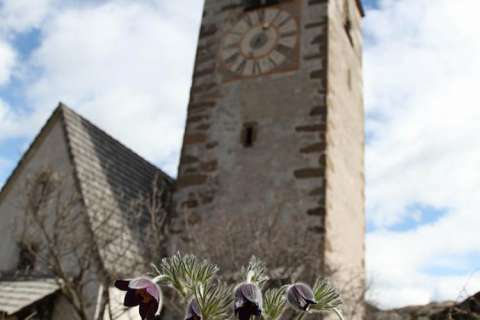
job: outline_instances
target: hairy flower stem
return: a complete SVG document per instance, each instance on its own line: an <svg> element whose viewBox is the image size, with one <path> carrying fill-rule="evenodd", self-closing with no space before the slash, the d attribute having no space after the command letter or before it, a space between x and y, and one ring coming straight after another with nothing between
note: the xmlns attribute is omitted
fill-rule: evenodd
<svg viewBox="0 0 480 320"><path fill-rule="evenodd" d="M345 320L341 312L338 308L332 308L331 310L335 313L340 320ZM311 310L312 313L322 313L325 311L317 310ZM306 313L301 313L304 314ZM298 320L300 319L295 319Z"/></svg>
<svg viewBox="0 0 480 320"><path fill-rule="evenodd" d="M331 309L333 310L340 320L344 320L344 318L341 312L336 308Z"/></svg>
<svg viewBox="0 0 480 320"><path fill-rule="evenodd" d="M247 283L251 283L252 281L253 275L254 277L254 273L253 271L249 271L247 275L246 283L247 281Z"/></svg>
<svg viewBox="0 0 480 320"><path fill-rule="evenodd" d="M297 320L302 320L307 314L307 312L302 312L294 319Z"/></svg>

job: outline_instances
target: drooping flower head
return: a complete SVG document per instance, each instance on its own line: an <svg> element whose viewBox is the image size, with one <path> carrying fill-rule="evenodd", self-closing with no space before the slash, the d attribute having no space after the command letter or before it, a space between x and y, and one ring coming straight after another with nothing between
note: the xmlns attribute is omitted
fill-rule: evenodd
<svg viewBox="0 0 480 320"><path fill-rule="evenodd" d="M307 285L303 283L296 283L289 286L287 290L287 301L295 308L304 311L308 311L311 305L317 304L314 297L313 290Z"/></svg>
<svg viewBox="0 0 480 320"><path fill-rule="evenodd" d="M187 308L186 313L185 320L201 320L202 318L201 311L200 313L200 308L196 299L192 299L188 305Z"/></svg>
<svg viewBox="0 0 480 320"><path fill-rule="evenodd" d="M258 286L253 283L242 283L236 287L235 292L234 309L235 315L238 315L239 320L249 320L252 315L260 316L262 312L262 303L263 305L262 295L261 291Z"/></svg>
<svg viewBox="0 0 480 320"><path fill-rule="evenodd" d="M139 306L139 312L142 320L154 320L155 316L159 313L161 306L161 292L159 286L151 279L147 277L142 277L131 280L117 280L114 285L119 289L127 292L125 296L124 303L125 306L130 307Z"/></svg>

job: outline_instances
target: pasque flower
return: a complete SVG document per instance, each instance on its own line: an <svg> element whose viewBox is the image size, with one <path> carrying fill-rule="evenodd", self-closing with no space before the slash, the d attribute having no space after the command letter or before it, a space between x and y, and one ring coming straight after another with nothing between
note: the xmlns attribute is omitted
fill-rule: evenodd
<svg viewBox="0 0 480 320"><path fill-rule="evenodd" d="M159 286L151 279L147 277L142 277L130 280L117 280L114 285L119 289L127 292L124 301L124 306L130 307L139 306L139 312L142 320L154 320L160 309L161 305L161 292Z"/></svg>
<svg viewBox="0 0 480 320"><path fill-rule="evenodd" d="M263 303L261 291L258 286L253 283L242 283L236 287L235 292L234 309L235 315L238 315L239 320L249 320L252 315L260 316L262 311L262 303Z"/></svg>
<svg viewBox="0 0 480 320"><path fill-rule="evenodd" d="M289 286L287 290L287 300L294 308L299 309L303 311L308 311L311 305L317 304L314 297L313 290L307 285L303 283L296 283Z"/></svg>
<svg viewBox="0 0 480 320"><path fill-rule="evenodd" d="M186 313L185 320L201 320L202 318L201 311L200 313L200 308L196 299L192 299L188 305L187 308Z"/></svg>

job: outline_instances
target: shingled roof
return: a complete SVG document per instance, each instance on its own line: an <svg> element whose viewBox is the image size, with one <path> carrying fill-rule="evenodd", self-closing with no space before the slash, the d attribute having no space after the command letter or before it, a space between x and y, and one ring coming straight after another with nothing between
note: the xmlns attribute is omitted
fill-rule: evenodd
<svg viewBox="0 0 480 320"><path fill-rule="evenodd" d="M65 105L60 103L17 165L0 192L0 199L5 190L12 181L36 144L47 131L49 125L58 120L62 121L70 159L73 167L76 183L83 200L94 235L99 244L99 249L103 264L107 271L117 274L131 274L141 260L142 246L141 238L128 217L130 204L141 196L151 192L152 183L158 178L169 187L174 185L174 179L127 147ZM114 241L104 239L107 234L106 229L120 227L123 232L123 237L114 238ZM106 223L106 227L97 228L99 223Z"/></svg>
<svg viewBox="0 0 480 320"><path fill-rule="evenodd" d="M58 284L52 279L32 279L30 280L6 281L0 281L0 313L4 313L8 316L14 314L23 309L33 304L41 301L47 297L55 293L59 288Z"/></svg>
<svg viewBox="0 0 480 320"><path fill-rule="evenodd" d="M108 220L107 230L110 227L115 230L132 222L127 215L132 202L151 191L152 183L157 175L166 183L173 186L174 180L162 171L94 125L61 103L59 107L62 111L69 146L78 182L93 229L97 229L97 224ZM100 250L106 270L122 273L132 272L141 257L136 256L143 251L139 234L135 233L134 226L130 228L121 228L126 233L107 245L102 238L105 234L106 228L102 228L96 235L98 242L102 243Z"/></svg>

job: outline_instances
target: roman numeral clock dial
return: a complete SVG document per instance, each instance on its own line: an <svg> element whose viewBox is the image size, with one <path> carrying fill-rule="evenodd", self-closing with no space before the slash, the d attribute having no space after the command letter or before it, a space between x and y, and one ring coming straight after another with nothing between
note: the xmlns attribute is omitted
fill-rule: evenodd
<svg viewBox="0 0 480 320"><path fill-rule="evenodd" d="M271 6L245 12L241 17L224 36L220 51L220 58L223 64L224 74L224 80L233 80L258 76L295 69L298 65L299 37L299 28L297 19L288 9L277 6Z"/></svg>

